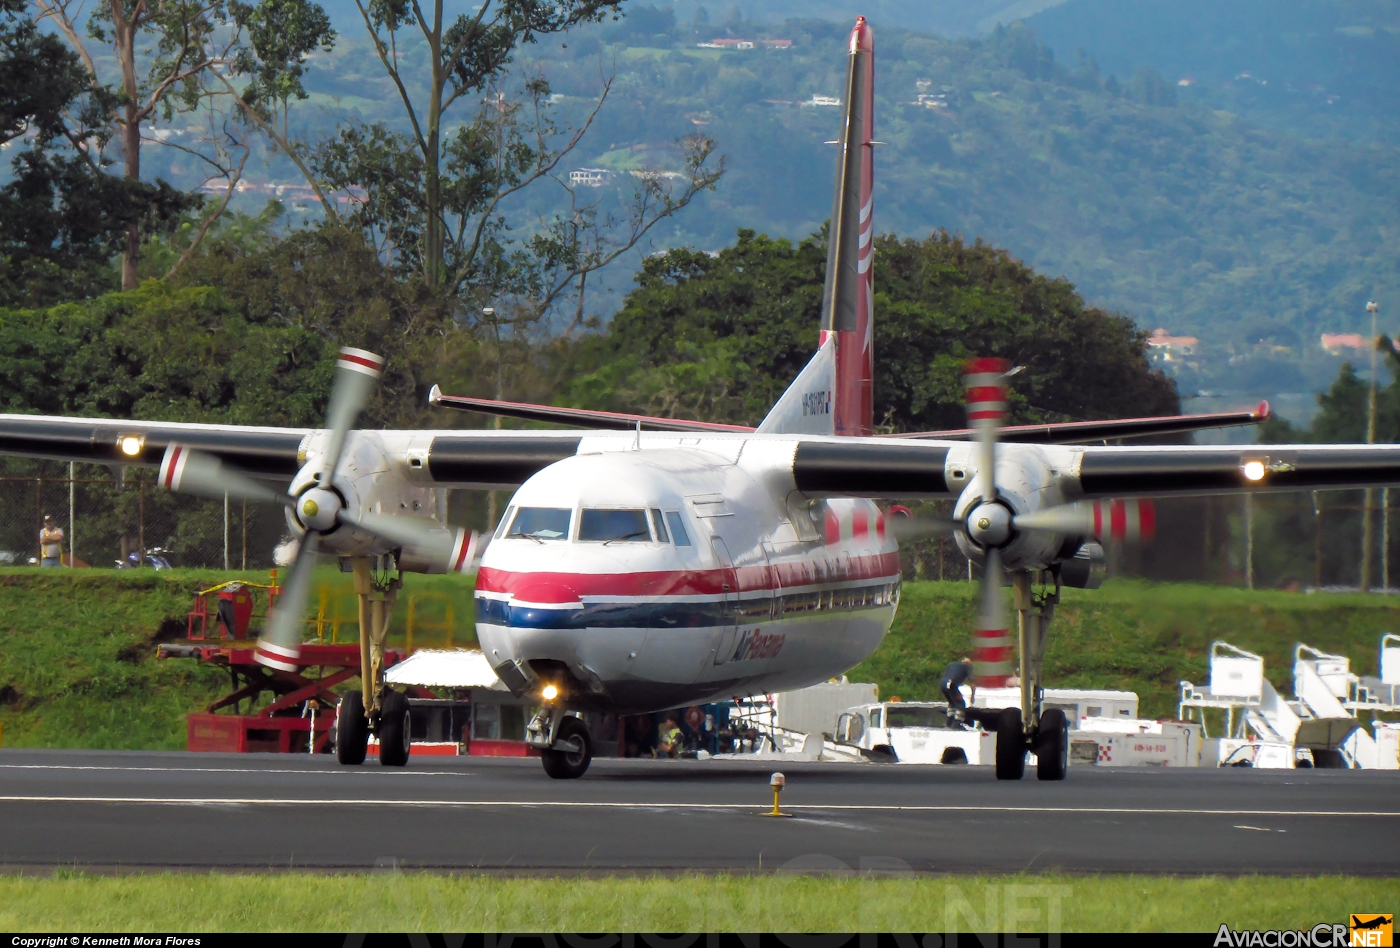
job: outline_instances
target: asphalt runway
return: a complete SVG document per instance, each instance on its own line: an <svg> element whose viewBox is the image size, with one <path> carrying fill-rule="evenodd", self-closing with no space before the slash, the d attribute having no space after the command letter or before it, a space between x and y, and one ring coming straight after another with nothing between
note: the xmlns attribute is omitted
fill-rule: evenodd
<svg viewBox="0 0 1400 948"><path fill-rule="evenodd" d="M0 750L0 868L73 866L101 871L150 868L450 869L602 871L661 870L902 873L1037 870L1400 874L1400 772L1201 770L1074 768L1064 783L997 782L989 768L793 762L597 760L581 781L550 781L536 759L414 758L407 769L342 768L323 756ZM793 819L760 818L772 802L767 777L777 768L788 776L782 803Z"/></svg>

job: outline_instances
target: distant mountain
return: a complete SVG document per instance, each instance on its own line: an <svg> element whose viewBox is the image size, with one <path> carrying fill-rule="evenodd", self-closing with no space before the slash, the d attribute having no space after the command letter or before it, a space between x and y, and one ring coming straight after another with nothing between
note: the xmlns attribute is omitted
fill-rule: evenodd
<svg viewBox="0 0 1400 948"><path fill-rule="evenodd" d="M721 24L738 19L767 24L780 23L792 18L821 19L849 23L858 15L864 15L880 29L896 28L926 32L949 37L965 37L989 32L999 23L1007 24L1032 15L1065 0L675 0L667 4L681 22L692 22L701 7L711 22ZM354 0L321 0L337 30L357 37L363 33L362 19ZM629 11L642 4L628 3L621 9Z"/></svg>
<svg viewBox="0 0 1400 948"><path fill-rule="evenodd" d="M1151 67L1181 86L1186 99L1241 113L1309 137L1367 138L1400 143L1400 4L1388 0L1137 0L1068 0L1027 19L1038 39L1053 48L1062 60L1073 61L1080 50L1096 61L1101 71L1126 79L1141 67Z"/></svg>
<svg viewBox="0 0 1400 948"><path fill-rule="evenodd" d="M1178 83L1182 70L1135 66L1114 77L1097 55L1055 54L1023 25L995 29L983 39L950 40L876 24L877 180L875 211L878 231L920 238L939 226L1004 247L1048 276L1065 276L1090 302L1130 314L1143 326L1198 336L1201 367L1188 376L1192 388L1272 393L1314 391L1337 371L1317 347L1319 332L1363 330L1365 300L1379 297L1384 313L1400 315L1400 148L1379 141L1317 140L1220 109ZM738 227L797 239L818 230L829 215L839 110L813 98L841 96L848 23L817 20L694 22L700 6L628 6L628 16L523 49L517 66L545 75L558 95L560 116L580 116L598 93L601 73L616 72L612 94L568 168L674 169L673 139L697 131L712 136L730 168L718 189L651 234L643 253L680 245L712 250L730 244ZM313 100L297 109L305 139L316 140L342 121L400 121L394 90L359 34L347 29L334 52L317 55L306 78ZM640 262L631 256L590 285L590 310L607 319ZM720 37L791 40L786 48L722 49L698 45ZM550 213L558 191L535 192L526 219ZM298 184L283 158L253 175ZM401 54L411 72L421 60L407 47ZM614 190L631 180L619 173Z"/></svg>

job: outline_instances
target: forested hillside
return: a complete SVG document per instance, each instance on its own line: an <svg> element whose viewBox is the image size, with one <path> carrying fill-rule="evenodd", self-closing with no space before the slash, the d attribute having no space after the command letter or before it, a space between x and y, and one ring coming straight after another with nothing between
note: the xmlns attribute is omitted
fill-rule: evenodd
<svg viewBox="0 0 1400 948"><path fill-rule="evenodd" d="M1056 58L1023 27L997 31L985 41L951 41L915 34L876 21L878 138L877 227L900 235L919 236L939 227L997 243L1043 271L1068 276L1091 302L1130 313L1141 325L1201 335L1207 343L1313 345L1317 331L1356 327L1365 298L1400 275L1400 249L1382 236L1399 228L1400 154L1385 146L1311 141L1249 125L1236 116L1185 101L1172 78L1148 71L1114 77L1092 65ZM805 21L778 25L677 23L672 10L637 5L621 20L579 30L563 42L542 42L521 52L517 68L548 78L562 112L580 115L606 75L616 73L611 94L574 159L578 166L667 168L678 160L668 144L679 135L701 129L729 161L726 178L688 214L652 236L650 246L722 247L741 226L797 239L815 230L829 213L836 108L799 105L814 95L839 96L846 24ZM356 39L347 36L330 55L318 57L307 81L328 120L336 107L373 120L392 107L394 91ZM793 40L790 49L698 49L696 43L725 35Z"/></svg>

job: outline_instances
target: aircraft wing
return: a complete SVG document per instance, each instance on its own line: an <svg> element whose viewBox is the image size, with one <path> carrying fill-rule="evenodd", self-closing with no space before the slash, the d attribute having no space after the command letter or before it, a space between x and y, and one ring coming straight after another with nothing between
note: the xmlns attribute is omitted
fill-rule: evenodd
<svg viewBox="0 0 1400 948"><path fill-rule="evenodd" d="M202 450L254 476L288 481L297 473L302 445L312 429L174 423L49 416L0 414L0 454L90 463L158 466L167 447L172 441Z"/></svg>
<svg viewBox="0 0 1400 948"><path fill-rule="evenodd" d="M1002 448L1010 457L1033 455L1064 483L1067 496L1093 499L1227 494L1249 491L1279 491L1400 486L1400 445L1081 446L1007 445ZM909 497L947 498L961 493L971 475L963 467L974 459L966 443L833 439L799 442L794 455L793 471L797 489L810 496Z"/></svg>
<svg viewBox="0 0 1400 948"><path fill-rule="evenodd" d="M1009 456L1034 456L1064 482L1067 496L1115 498L1400 486L1400 445L1071 446L1006 443L1002 448ZM115 465L159 466L167 445L176 442L210 453L234 468L264 479L290 480L304 460L313 429L193 424L0 414L0 454ZM818 437L716 431L707 437L781 442L781 456L789 456L796 488L807 495L885 498L946 498L959 495L968 482L973 455L968 442L872 437ZM505 489L519 485L540 469L582 450L607 450L623 433L593 429L573 431L383 431L385 439L415 445L407 466L421 471L417 482L445 487Z"/></svg>

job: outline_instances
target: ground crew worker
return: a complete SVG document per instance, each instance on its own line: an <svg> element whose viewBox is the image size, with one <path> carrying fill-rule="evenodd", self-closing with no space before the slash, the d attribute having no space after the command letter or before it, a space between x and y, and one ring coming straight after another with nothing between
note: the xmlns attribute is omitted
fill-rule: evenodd
<svg viewBox="0 0 1400 948"><path fill-rule="evenodd" d="M64 531L56 525L54 519L51 515L45 515L39 539L41 550L41 557L40 566L45 567L61 567L62 548L64 537Z"/></svg>
<svg viewBox="0 0 1400 948"><path fill-rule="evenodd" d="M947 665L942 675L940 687L950 707L961 710L966 709L967 705L960 691L960 685L972 681L972 665L969 657L965 656L958 661ZM975 683L970 685L972 698L975 702L976 688Z"/></svg>
<svg viewBox="0 0 1400 948"><path fill-rule="evenodd" d="M667 714L666 720L659 730L657 750L657 756L675 757L681 747L682 733L674 714Z"/></svg>

